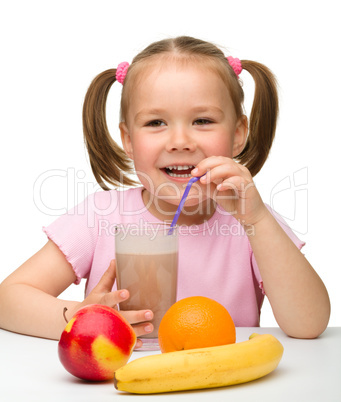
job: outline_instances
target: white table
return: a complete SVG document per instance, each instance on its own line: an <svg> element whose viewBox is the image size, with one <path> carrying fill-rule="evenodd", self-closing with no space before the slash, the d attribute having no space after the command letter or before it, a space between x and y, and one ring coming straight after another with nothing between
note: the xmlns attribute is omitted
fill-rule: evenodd
<svg viewBox="0 0 341 402"><path fill-rule="evenodd" d="M15 334L0 329L0 402L33 402L44 401L75 402L80 401L84 402L129 401L133 398L137 401L174 401L178 402L185 401L250 401L261 402L265 401L278 402L282 401L289 402L321 401L326 402L341 402L341 328L334 328L330 327L320 338L313 340L301 340L289 338L279 328L237 328L237 342L247 340L249 335L254 332L263 333L271 333L279 339L284 347L284 355L277 369L267 376L255 381L235 386L206 390L150 395L134 395L118 392L112 382L100 383L86 383L74 377L65 370L59 361L57 353L57 342L48 340ZM130 359L134 359L149 354L135 351Z"/></svg>

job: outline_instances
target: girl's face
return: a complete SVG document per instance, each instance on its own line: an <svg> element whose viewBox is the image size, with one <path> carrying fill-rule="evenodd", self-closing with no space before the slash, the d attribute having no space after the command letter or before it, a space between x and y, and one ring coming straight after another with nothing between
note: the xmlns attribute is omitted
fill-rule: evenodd
<svg viewBox="0 0 341 402"><path fill-rule="evenodd" d="M143 77L131 92L125 123L120 124L122 142L127 155L134 160L136 172L145 189L144 201L150 201L166 214L174 211L178 205L187 183L191 177L190 171L202 160L210 156L223 156L231 158L239 153L244 145L247 130L242 120L237 120L235 111L228 90L219 75L200 65L189 63L185 65L175 61L155 64ZM193 185L190 194L187 199L186 206L194 206L206 201L209 197L199 185Z"/></svg>

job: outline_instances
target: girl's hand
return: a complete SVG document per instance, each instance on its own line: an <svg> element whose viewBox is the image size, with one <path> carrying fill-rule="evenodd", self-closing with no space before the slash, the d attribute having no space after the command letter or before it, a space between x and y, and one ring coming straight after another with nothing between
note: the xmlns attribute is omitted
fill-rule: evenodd
<svg viewBox="0 0 341 402"><path fill-rule="evenodd" d="M109 267L96 286L84 300L84 301L76 305L72 312L68 312L67 315L71 318L78 310L86 305L93 304L102 304L117 309L117 305L121 302L129 298L129 294L128 290L111 291L116 279L116 263L114 259L110 263ZM153 318L153 314L151 310L139 310L137 311L122 311L120 313L132 326L137 336L140 336L149 333L153 331L153 326L149 321ZM138 339L136 344L135 349L142 346L142 341Z"/></svg>
<svg viewBox="0 0 341 402"><path fill-rule="evenodd" d="M221 207L232 215L244 226L253 225L260 221L267 211L266 207L263 202L254 184L251 174L247 168L227 157L219 156L212 156L201 161L192 172L192 176L199 176L207 174L200 179L200 184L209 185L208 192L209 197L215 200Z"/></svg>

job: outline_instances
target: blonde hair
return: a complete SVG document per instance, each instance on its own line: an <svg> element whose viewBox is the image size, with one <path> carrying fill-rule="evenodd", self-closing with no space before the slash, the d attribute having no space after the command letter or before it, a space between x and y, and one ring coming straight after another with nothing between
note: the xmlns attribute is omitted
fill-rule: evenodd
<svg viewBox="0 0 341 402"><path fill-rule="evenodd" d="M106 102L109 90L116 79L116 69L109 69L98 75L92 82L86 94L83 107L83 128L85 141L89 155L92 170L97 181L104 190L109 189L104 181L114 185L132 185L137 184L128 175L134 172L132 161L127 157L124 151L112 138L108 130L106 119ZM203 60L209 68L214 69L222 78L228 89L234 105L237 118L241 118L243 114L244 93L240 81L229 64L223 52L214 44L190 37L183 36L175 38L162 40L151 44L135 57L129 67L122 90L120 118L124 122L129 104L129 99L133 90L136 80L144 69L146 62L151 62L160 56L182 58L186 60ZM253 177L259 172L268 157L274 138L278 113L278 99L276 79L271 71L265 66L257 62L246 60L241 60L242 68L250 73L255 83L255 93L249 120L249 131L246 143L243 150L234 159L247 167Z"/></svg>

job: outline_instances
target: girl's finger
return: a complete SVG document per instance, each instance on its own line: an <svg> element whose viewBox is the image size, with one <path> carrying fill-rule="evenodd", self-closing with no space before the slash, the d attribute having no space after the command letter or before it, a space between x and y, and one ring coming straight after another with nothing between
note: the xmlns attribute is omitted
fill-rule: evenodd
<svg viewBox="0 0 341 402"><path fill-rule="evenodd" d="M195 176L199 176L205 173L216 166L230 162L234 163L234 161L230 158L222 156L211 156L204 159L198 163L191 173Z"/></svg>
<svg viewBox="0 0 341 402"><path fill-rule="evenodd" d="M100 303L111 307L116 307L119 303L124 301L128 299L129 298L129 294L128 290L124 289L121 289L123 290L108 292L101 296Z"/></svg>
<svg viewBox="0 0 341 402"><path fill-rule="evenodd" d="M135 324L144 323L152 320L153 318L153 312L150 310L139 310L135 311L119 311L122 315L131 325Z"/></svg>
<svg viewBox="0 0 341 402"><path fill-rule="evenodd" d="M243 181L252 180L252 178L247 176L244 171L242 171L237 163L224 163L226 164L221 164L211 168L205 176L201 177L200 182L204 184L214 183L219 185L223 181L232 177L241 177Z"/></svg>
<svg viewBox="0 0 341 402"><path fill-rule="evenodd" d="M137 350L143 346L143 341L141 339L137 339L136 344L134 348L134 350Z"/></svg>
<svg viewBox="0 0 341 402"><path fill-rule="evenodd" d="M241 196L245 196L246 191L250 189L251 187L255 187L255 185L253 181L249 181L240 176L233 176L224 180L217 186L217 190L220 191L232 190L236 192Z"/></svg>
<svg viewBox="0 0 341 402"><path fill-rule="evenodd" d="M238 164L230 158L225 157L221 156L212 156L201 161L191 172L193 176L200 176L204 175L200 180L200 182L205 183L209 183L222 177L223 176L222 172L226 173L225 174L225 178L229 171L230 171L233 176L233 172L239 171L240 165Z"/></svg>
<svg viewBox="0 0 341 402"><path fill-rule="evenodd" d="M154 328L152 324L150 323L139 323L141 324L132 325L133 328L135 333L136 333L136 336L140 336L148 334L152 332Z"/></svg>

